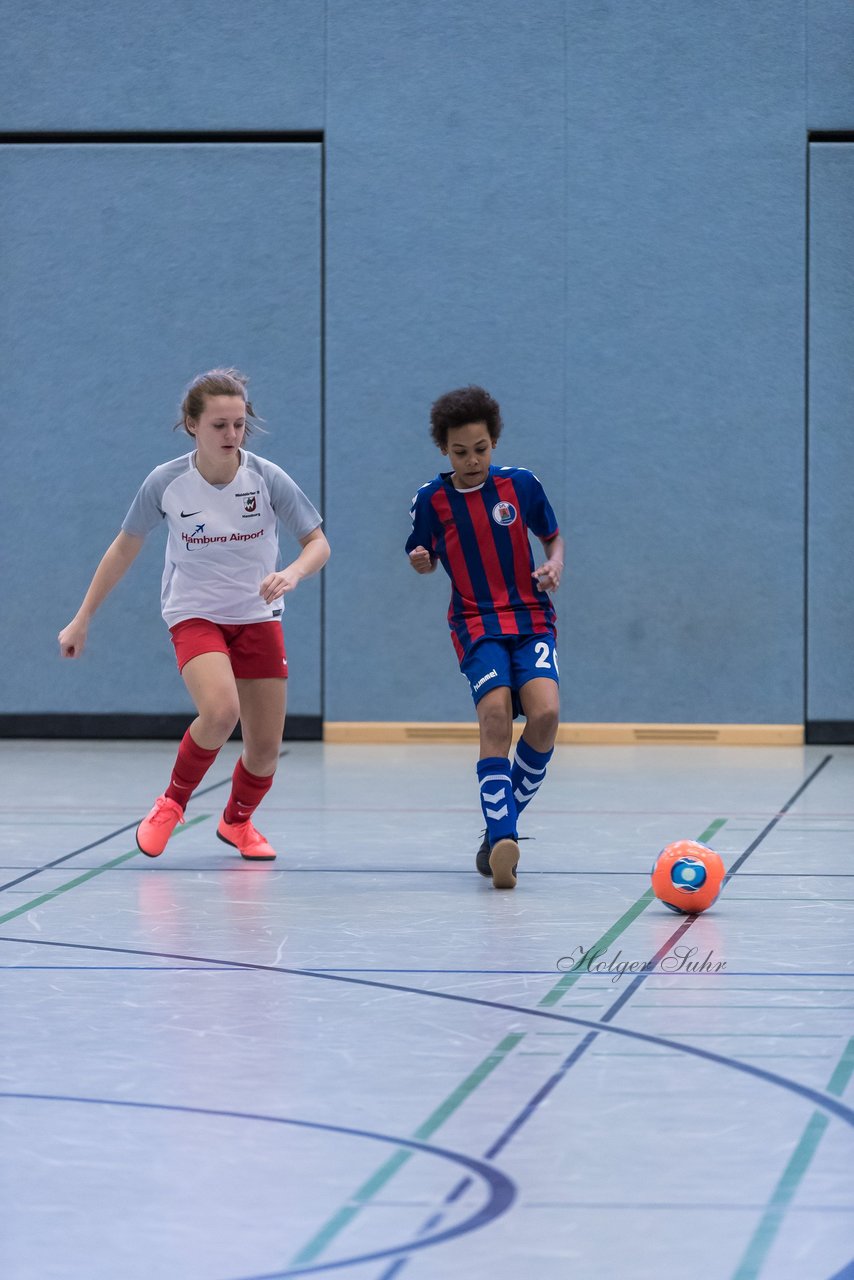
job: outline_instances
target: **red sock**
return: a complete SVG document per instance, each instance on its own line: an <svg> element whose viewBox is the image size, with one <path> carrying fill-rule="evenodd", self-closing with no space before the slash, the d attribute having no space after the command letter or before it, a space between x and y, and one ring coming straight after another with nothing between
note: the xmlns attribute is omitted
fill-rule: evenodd
<svg viewBox="0 0 854 1280"><path fill-rule="evenodd" d="M273 775L263 777L252 774L245 767L240 756L233 772L232 792L223 814L226 823L242 823L247 821L272 785Z"/></svg>
<svg viewBox="0 0 854 1280"><path fill-rule="evenodd" d="M169 785L166 790L165 795L185 808L193 792L200 782L218 754L218 750L207 750L195 743L188 729L185 733L178 751Z"/></svg>

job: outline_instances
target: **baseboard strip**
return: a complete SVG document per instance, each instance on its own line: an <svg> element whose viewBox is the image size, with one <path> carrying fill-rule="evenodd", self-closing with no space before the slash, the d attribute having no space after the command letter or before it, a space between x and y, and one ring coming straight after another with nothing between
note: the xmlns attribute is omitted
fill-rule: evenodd
<svg viewBox="0 0 854 1280"><path fill-rule="evenodd" d="M799 746L804 744L804 726L799 724L675 724L653 723L567 723L560 724L557 737L558 744L764 745ZM324 724L323 739L329 743L476 743L478 739L477 723L439 722L328 722ZM514 737L518 737L524 726L520 722L514 726Z"/></svg>

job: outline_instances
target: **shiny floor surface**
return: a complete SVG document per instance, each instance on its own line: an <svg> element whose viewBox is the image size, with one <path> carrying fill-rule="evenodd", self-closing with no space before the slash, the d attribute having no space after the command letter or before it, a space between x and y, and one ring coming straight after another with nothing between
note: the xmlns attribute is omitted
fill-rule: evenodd
<svg viewBox="0 0 854 1280"><path fill-rule="evenodd" d="M854 1277L854 1031L854 748L558 748L543 789L523 819L519 887L498 892L473 869L480 831L472 747L290 745L256 823L281 853L275 864L247 865L213 835L238 747L225 747L160 860L136 852L133 828L169 778L172 744L0 742L0 1275L10 1280L242 1280L328 1273L358 1280L601 1280L828 1280ZM648 869L660 847L677 838L706 838L733 873L715 907L701 917L677 917L650 896Z"/></svg>

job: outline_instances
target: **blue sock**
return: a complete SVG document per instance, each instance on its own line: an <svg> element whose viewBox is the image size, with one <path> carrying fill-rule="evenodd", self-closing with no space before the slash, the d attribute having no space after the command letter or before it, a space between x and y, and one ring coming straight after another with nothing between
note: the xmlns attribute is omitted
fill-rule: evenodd
<svg viewBox="0 0 854 1280"><path fill-rule="evenodd" d="M504 838L516 838L516 806L512 792L510 762L508 758L493 757L478 760L477 771L480 788L480 797L490 845Z"/></svg>
<svg viewBox="0 0 854 1280"><path fill-rule="evenodd" d="M547 765L553 754L554 747L547 752L539 752L533 749L522 736L518 741L511 770L511 783L518 814L522 812L537 792L545 777Z"/></svg>

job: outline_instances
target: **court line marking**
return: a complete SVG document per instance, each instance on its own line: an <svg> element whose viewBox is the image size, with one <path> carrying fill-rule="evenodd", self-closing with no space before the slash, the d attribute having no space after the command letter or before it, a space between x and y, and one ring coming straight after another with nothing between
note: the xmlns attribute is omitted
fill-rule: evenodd
<svg viewBox="0 0 854 1280"><path fill-rule="evenodd" d="M264 871L264 875L329 874L341 877L351 875L458 875L472 878L470 868L412 868L336 866L326 867L294 866L290 864L286 867L269 868ZM540 876L578 876L594 878L605 876L625 876L647 879L650 873L645 869L629 870L611 870L599 868L576 870L556 870L531 868L526 864L525 878ZM160 873L166 872L197 875L230 874L247 870L243 866L235 864L219 865L159 865ZM799 879L826 878L854 878L854 873L836 872L818 873L796 871L792 872L742 872L740 878L776 878ZM127 872L146 873L144 867L128 865L122 869ZM22 870L23 865L0 866L0 870ZM760 900L784 903L794 899L789 898L769 899L765 897ZM51 863L30 873L35 874L50 869ZM733 896L730 901L754 900ZM805 901L825 901L829 899L810 898Z"/></svg>
<svg viewBox="0 0 854 1280"><path fill-rule="evenodd" d="M762 1082L782 1088L810 1102L854 1128L854 1109L834 1098L801 1082L786 1078L707 1049L606 1022L553 1012L545 1009L453 993L313 970L210 957L88 943L75 943L42 939L0 936L0 942L162 958L232 969L245 969L334 982L404 995L411 995L515 1014L612 1034L628 1039L663 1047L753 1076Z"/></svg>
<svg viewBox="0 0 854 1280"><path fill-rule="evenodd" d="M732 877L802 793L823 768L827 765L832 758L829 753L803 782L786 804L747 848L731 867L724 879L724 887ZM775 1077L774 1073L761 1072L745 1063L738 1064L733 1060L726 1060L719 1055L715 1055L696 1046L680 1046L675 1042L659 1037L650 1037L636 1031L633 1035L637 1038L658 1043L662 1045L669 1046L700 1056L721 1061L745 1071L749 1074L759 1074L771 1081L775 1080L782 1081L782 1077ZM549 1090L554 1087L553 1083L546 1082L545 1091L541 1089L501 1138L495 1150L500 1150L504 1144L521 1125ZM646 977L647 973L641 973L622 994L606 1013L603 1017L603 1023L617 1012L627 1001L639 987ZM679 939L696 920L697 916L688 916L686 920L648 963L651 968L665 955L675 941ZM595 1037L597 1033L592 1036L588 1036L582 1044L570 1057L561 1070L552 1080L556 1082L572 1064L585 1050L587 1046ZM431 992L432 996L462 1001L469 1003L484 1003L489 1004L493 1007L512 1007L496 1002L488 1002L476 1001L469 997L462 997L446 993ZM61 886L55 891L48 895L44 895L44 901L72 887L102 870L109 869L113 862L104 867L77 879L65 886ZM631 907L617 923L625 922L621 928L625 928L649 904L642 899L645 905L635 904L636 912ZM561 987L565 986L567 979L576 979L576 971L570 971L560 981L557 985ZM0 923L14 915L22 914L30 904L25 904L20 910L0 918ZM347 982L355 982L368 985L365 980L349 978L344 978L338 975L337 980ZM596 1024L575 1018L564 1019L593 1027ZM608 1027L612 1031L619 1034L627 1034L627 1028ZM805 1092L804 1086L799 1088L792 1082L786 1082L786 1087L794 1087L796 1092ZM833 1110L829 1105L829 1101L826 1097L817 1104ZM300 971L289 970L282 966L270 966L280 971L295 972ZM558 1016L545 1014L540 1009L527 1011L531 1013L538 1013L542 1016ZM323 977L330 977L331 975L314 972L314 976ZM393 984L382 984L374 982L369 984L375 986L390 986ZM135 854L121 855L121 861ZM552 993L547 993L543 1000L548 1000ZM652 891L647 891L650 901L652 898ZM716 820L721 826L726 820ZM609 933L613 933L613 929L618 926L613 926ZM313 973L310 969L302 972ZM185 959L189 957L170 957ZM577 971L580 975L581 970L578 966ZM578 965L583 965L583 959ZM600 946L599 942L593 946Z"/></svg>
<svg viewBox="0 0 854 1280"><path fill-rule="evenodd" d="M594 1030L576 1047L557 1071L537 1092L488 1150L488 1158L494 1158L526 1122L546 1096L557 1086L571 1067L579 1060L599 1036ZM676 941L681 938L698 917L689 915L649 962L647 968L617 999L602 1016L603 1023L610 1020L639 988L649 969L653 969ZM644 910L654 896L650 888L586 954L594 954L604 941L604 950ZM538 1004L538 1008L556 1003L582 973L585 960L584 956ZM808 776L780 811L780 816L785 813L833 757L828 754ZM738 870L779 820L779 816L770 822L733 865L732 873ZM406 1266L407 1258L397 1260L380 1280L391 1280ZM454 1202L466 1188L470 1180L464 1179L446 1197L444 1207ZM698 839L702 842L711 837L726 820L716 819ZM422 1231L432 1230L445 1213L443 1207L422 1227ZM725 876L722 889L731 877Z"/></svg>
<svg viewBox="0 0 854 1280"><path fill-rule="evenodd" d="M84 846L41 866L30 870L25 874L0 886L0 893L24 881L62 864L138 826L142 818L137 819ZM194 792L192 799L202 796L232 781L232 774L227 777ZM185 820L183 827L193 825L197 818ZM288 754L288 749L284 749L279 755L279 760ZM116 861L111 865L117 865L122 859ZM0 917L1 924L5 917Z"/></svg>
<svg viewBox="0 0 854 1280"><path fill-rule="evenodd" d="M418 1153L440 1157L475 1172L484 1181L489 1193L486 1203L470 1217L435 1235L355 1256L295 1270L277 1270L251 1280L278 1280L282 1277L308 1274L351 1266L438 1244L485 1226L507 1211L516 1197L516 1187L512 1180L498 1168L487 1164L479 1158L424 1142L355 1128L294 1118L199 1107L179 1104L164 1104L124 1099L97 1098L9 1091L0 1091L0 1097L12 1100L60 1102L205 1116L262 1122L372 1139L397 1147L409 1148L408 1155Z"/></svg>
<svg viewBox="0 0 854 1280"><path fill-rule="evenodd" d="M46 903L85 882L117 866L131 858L143 856L137 847L99 866L83 873L73 879L43 894L0 916L1 925ZM183 831L207 819L210 814L201 814L185 821L177 830L175 834L179 834Z"/></svg>
<svg viewBox="0 0 854 1280"><path fill-rule="evenodd" d="M309 971L320 976L340 974L392 974L497 976L551 976L554 969L507 970L491 969L374 968L315 967ZM649 979L662 978L668 982L705 981L741 976L755 976L777 978L798 978L802 977L843 978L854 982L854 973L847 971L730 971L718 973L649 973ZM83 972L115 968L142 971L171 971L175 966L153 966L139 965L119 966L73 965L52 966L17 964L0 965L4 970L49 968ZM741 1005L711 1005L695 1003L690 1005L674 1006L702 1010L712 1007L739 1009L745 1007L772 1009L779 1007L789 1011L817 1007L847 1009L854 1006L770 1005L745 1006ZM596 986L587 990L593 1000L564 1003L570 1005L586 1006L602 995L595 987L613 988L614 974L584 974ZM826 986L781 988L769 985L731 990L772 991L776 994L797 995L810 990L827 991ZM216 960L209 966L224 972L234 972L228 966L230 962ZM31 939L0 937L0 941L19 942L26 945L44 941ZM200 965L180 966L190 972L202 970ZM839 988L840 995L848 995L847 989ZM660 1008L660 1004L636 1007ZM657 990L670 990L672 987L656 987ZM156 952L141 952L147 955L161 954ZM56 942L49 945L73 945Z"/></svg>
<svg viewBox="0 0 854 1280"><path fill-rule="evenodd" d="M756 1280L779 1231L786 1213L814 1157L829 1122L826 1115L814 1112L774 1189L737 1268L732 1280ZM826 1092L842 1097L854 1071L854 1036L849 1041L832 1074Z"/></svg>
<svg viewBox="0 0 854 1280"><path fill-rule="evenodd" d="M314 1260L337 1234L346 1227L411 1157L412 1151L397 1151L354 1192L347 1201L291 1259L290 1267L299 1267ZM422 1140L434 1133L467 1099L474 1090L493 1072L524 1037L525 1032L508 1034L496 1047L431 1114L414 1132L413 1138Z"/></svg>
<svg viewBox="0 0 854 1280"><path fill-rule="evenodd" d="M39 940L2 938L1 940L86 950L98 950L151 955L220 965L227 968L244 968L320 978L404 993L443 999L466 1004L509 1011L559 1022L589 1027L594 1034L585 1038L585 1043L591 1042L599 1031L608 1031L619 1036L654 1044L735 1069L767 1083L775 1084L812 1101L819 1107L854 1127L854 1111L833 1097L759 1067L699 1048L602 1022L598 1023L567 1015L455 994L403 987L388 983L323 974L308 970L295 970L280 966L265 966L248 962L218 961L200 957L183 956L132 949ZM290 1275L306 1274L304 1269L300 1271L287 1270L263 1277L247 1277L246 1280L281 1280ZM308 1270L331 1269L340 1264L317 1264ZM464 1179L455 1190L457 1195L468 1183ZM834 1280L853 1280L842 1272ZM572 1063L568 1060L558 1078ZM392 1280L388 1272L382 1280ZM435 1214L428 1225L435 1225ZM395 1271L401 1269L396 1262Z"/></svg>
<svg viewBox="0 0 854 1280"><path fill-rule="evenodd" d="M395 1174L403 1161L395 1161L394 1156L350 1196L348 1201L327 1220L291 1259L291 1266L300 1266L317 1258L342 1231L346 1229L379 1189ZM525 1037L523 1033L514 1037L505 1037L485 1061L495 1063L487 1073L477 1069L437 1107L425 1123L428 1133L443 1123L457 1108L488 1076ZM610 927L594 946L606 949L636 918L654 900L651 888ZM582 974L580 963L569 973L562 976L552 991L537 1003L542 1006L556 1003ZM716 819L704 832L701 839L709 838L725 823L726 819ZM419 1136L421 1129L415 1131L415 1136Z"/></svg>

